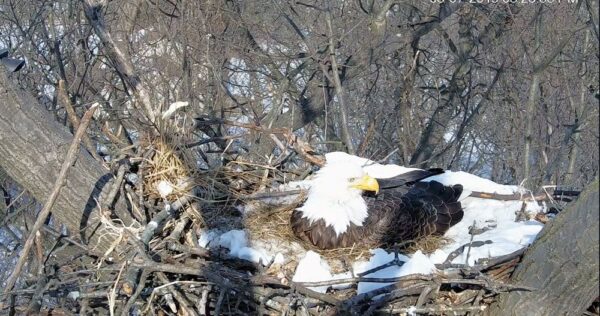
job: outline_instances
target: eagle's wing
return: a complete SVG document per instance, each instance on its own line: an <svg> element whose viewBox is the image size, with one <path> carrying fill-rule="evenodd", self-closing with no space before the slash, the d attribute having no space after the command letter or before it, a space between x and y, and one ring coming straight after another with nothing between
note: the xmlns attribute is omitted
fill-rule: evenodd
<svg viewBox="0 0 600 316"><path fill-rule="evenodd" d="M373 242L377 241L392 244L415 239L432 234L443 234L453 225L459 222L463 216L463 211L458 199L462 192L462 185L445 186L438 182L433 181L429 182L418 182L410 187L401 187L394 189L383 190L378 196L374 197L365 196L368 205L369 213L365 227L370 231Z"/></svg>
<svg viewBox="0 0 600 316"><path fill-rule="evenodd" d="M377 181L379 184L380 189L389 189L409 186L419 181L427 178L433 176L444 173L444 170L439 168L433 168L426 170L414 170L389 178L377 178Z"/></svg>

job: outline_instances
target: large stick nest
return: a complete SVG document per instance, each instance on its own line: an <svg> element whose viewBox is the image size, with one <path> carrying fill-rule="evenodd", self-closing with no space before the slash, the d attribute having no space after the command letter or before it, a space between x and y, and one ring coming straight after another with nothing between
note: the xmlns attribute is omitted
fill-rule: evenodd
<svg viewBox="0 0 600 316"><path fill-rule="evenodd" d="M451 312L456 315L480 313L501 292L526 289L504 284L520 260L521 251L471 267L445 264L439 266L440 272L432 276L412 275L396 279L368 279L369 282L393 283L384 289L356 295L357 283L366 280L361 274L345 280L346 288L334 290L337 281L315 283L291 283L298 257L293 256L283 265L271 264L264 266L230 257L226 249L205 249L198 246L199 234L210 229L246 229L251 240L278 241L284 244L299 244L300 248L316 250L293 237L289 223L291 212L304 201L305 195L301 192L275 204L252 198L261 192L267 197L274 188L273 179L285 172L257 164L229 162L218 170L200 171L192 163L196 158L184 149L169 144L163 139L143 140L138 157L131 157L133 169L142 181L131 190L126 190L131 204L144 211L133 215L143 227L142 231L123 229L119 248L123 254L122 260L112 262L106 258L92 258L82 255L88 253L84 246L76 247L67 242L45 265L48 278L23 280L20 290L13 291L12 299L4 302L3 308L21 312L28 310L42 297L45 301L41 310L50 308L67 313L176 315L257 314L370 314L381 311L394 314L415 311L421 314L442 314ZM347 248L319 252L330 262L334 272L344 271L350 262L370 257L368 249ZM406 245L402 252L424 251L432 252L448 241L440 237L428 237ZM160 182L168 182L174 189L166 196L158 190ZM332 286L325 295L309 290L310 286ZM127 181L119 184L127 189Z"/></svg>

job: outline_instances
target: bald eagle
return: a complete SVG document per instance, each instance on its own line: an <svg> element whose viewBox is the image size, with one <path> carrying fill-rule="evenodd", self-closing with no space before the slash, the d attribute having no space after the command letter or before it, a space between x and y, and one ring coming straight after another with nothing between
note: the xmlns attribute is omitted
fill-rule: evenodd
<svg viewBox="0 0 600 316"><path fill-rule="evenodd" d="M307 199L302 206L293 211L291 218L292 230L297 237L321 249L331 249L356 246L377 247L383 245L391 245L433 234L442 235L452 226L460 221L464 215L461 204L458 200L462 192L462 185L446 186L436 181L418 182L444 171L440 169L412 170L389 179L376 179L367 174L362 167L351 161L342 161L327 162L317 173L316 177L312 180Z"/></svg>

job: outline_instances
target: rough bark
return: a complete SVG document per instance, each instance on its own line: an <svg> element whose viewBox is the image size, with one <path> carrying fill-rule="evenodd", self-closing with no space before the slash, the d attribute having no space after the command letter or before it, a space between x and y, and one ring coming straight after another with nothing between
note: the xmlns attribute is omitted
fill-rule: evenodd
<svg viewBox="0 0 600 316"><path fill-rule="evenodd" d="M0 71L0 167L14 180L18 182L40 202L45 201L50 193L73 137L67 128L55 121L51 114L41 107L35 99L12 83L14 79L7 77L4 71ZM76 162L69 171L66 184L63 188L52 209L53 217L67 226L72 235L79 235L84 242L89 243L96 254L103 254L109 247L115 236L104 234L104 227L99 224L99 212L95 201L102 201L110 189L111 174L85 150L80 149ZM125 207L120 202L114 207ZM102 236L101 242L97 243L99 236Z"/></svg>
<svg viewBox="0 0 600 316"><path fill-rule="evenodd" d="M38 214L34 224L29 231L29 235L25 242L19 259L14 269L7 282L3 292L3 296L7 297L15 284L29 256L29 254L35 242L39 245L40 237L39 231L45 223L56 200L59 195L62 188L65 184L69 169L76 161L80 147L80 142L85 134L94 113L97 108L97 104L86 111L76 132L63 162L59 173L51 192L42 209ZM38 275L42 275L43 269L42 266L38 271ZM41 249L38 253L42 253Z"/></svg>
<svg viewBox="0 0 600 316"><path fill-rule="evenodd" d="M542 230L537 240L525 255L522 262L516 270L513 276L514 283L524 286L536 287L538 290L530 292L513 292L502 295L498 302L490 308L489 315L581 315L599 294L598 284L599 280L598 260L599 252L598 238L599 234L599 183L597 178L581 195L577 201L560 214Z"/></svg>

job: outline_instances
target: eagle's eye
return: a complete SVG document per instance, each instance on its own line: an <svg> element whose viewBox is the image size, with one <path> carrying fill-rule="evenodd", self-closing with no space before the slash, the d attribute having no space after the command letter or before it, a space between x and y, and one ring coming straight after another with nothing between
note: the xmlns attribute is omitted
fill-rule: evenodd
<svg viewBox="0 0 600 316"><path fill-rule="evenodd" d="M349 177L349 182L353 182L357 180L357 178L355 177L351 177L350 179Z"/></svg>

